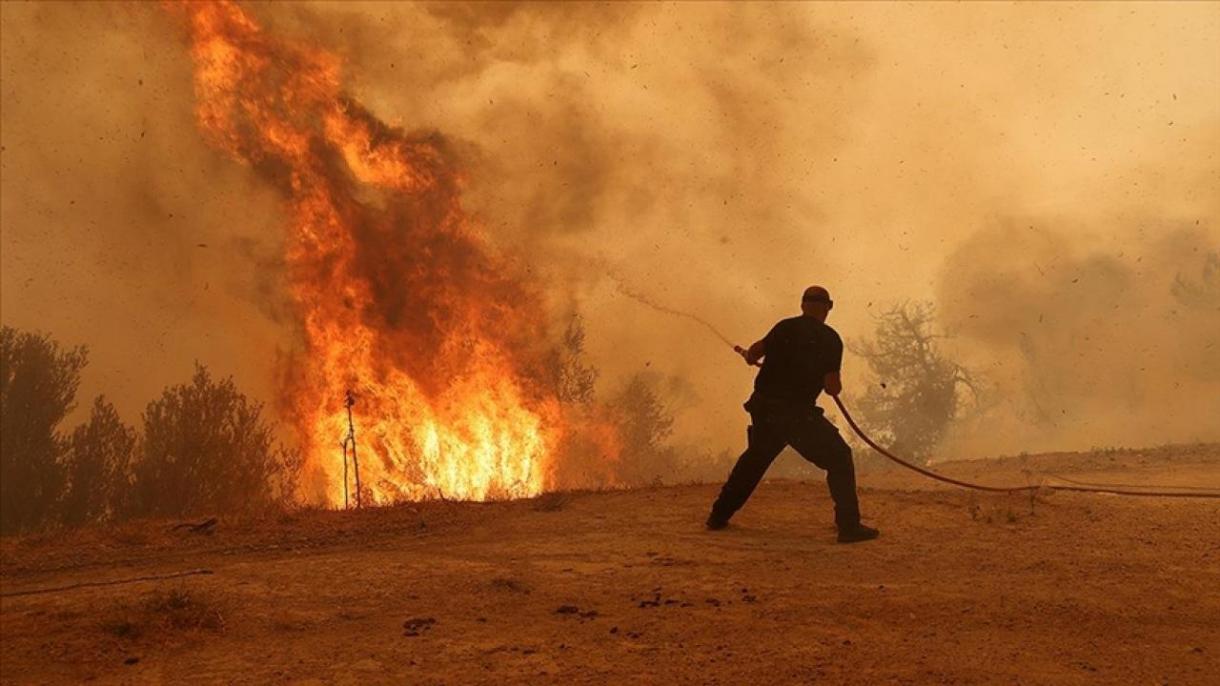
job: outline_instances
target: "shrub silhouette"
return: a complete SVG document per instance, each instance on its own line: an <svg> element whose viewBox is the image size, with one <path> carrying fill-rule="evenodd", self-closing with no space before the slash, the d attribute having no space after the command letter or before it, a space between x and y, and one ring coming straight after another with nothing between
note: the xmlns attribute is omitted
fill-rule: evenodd
<svg viewBox="0 0 1220 686"><path fill-rule="evenodd" d="M617 421L622 448L620 475L627 485L639 485L656 484L672 478L679 468L678 453L668 442L673 431L674 417L658 390L655 378L644 373L638 373L629 378L621 390L610 399L609 404Z"/></svg>
<svg viewBox="0 0 1220 686"><path fill-rule="evenodd" d="M565 329L561 343L552 353L553 358L550 364L550 372L560 400L570 404L588 406L594 402L598 374L597 369L585 362L585 341L586 335L582 317L578 315L572 318Z"/></svg>
<svg viewBox="0 0 1220 686"><path fill-rule="evenodd" d="M74 525L107 519L121 512L130 485L128 476L137 440L136 432L121 421L114 407L100 395L94 402L90 419L75 429L67 440L63 463L66 479L66 490L59 506L61 520L66 524Z"/></svg>
<svg viewBox="0 0 1220 686"><path fill-rule="evenodd" d="M149 404L143 414L144 427L139 459L134 468L128 513L141 516L177 516L204 513L262 511L284 502L293 495L295 467L292 454L275 445L272 427L262 418L262 405L239 392L231 378L215 382L205 367L197 364L191 383L167 388L161 397Z"/></svg>
<svg viewBox="0 0 1220 686"><path fill-rule="evenodd" d="M89 419L65 436L58 427L72 410L88 351L83 347L66 349L46 334L28 333L0 326L0 534L18 533L53 524L73 525L131 516L175 516L205 512L252 512L293 501L302 458L275 443L272 427L262 418L262 405L240 393L231 379L214 381L204 366L197 365L190 383L167 388L161 397L148 405L143 415L144 439L122 421L113 405L100 395L94 402Z"/></svg>
<svg viewBox="0 0 1220 686"><path fill-rule="evenodd" d="M65 349L47 335L22 332L4 325L0 330L0 533L10 533L28 530L53 521L56 517L56 506L65 484L65 472L61 459L65 442L57 428L74 407L74 398L80 382L80 372L86 363L87 353L84 347Z"/></svg>

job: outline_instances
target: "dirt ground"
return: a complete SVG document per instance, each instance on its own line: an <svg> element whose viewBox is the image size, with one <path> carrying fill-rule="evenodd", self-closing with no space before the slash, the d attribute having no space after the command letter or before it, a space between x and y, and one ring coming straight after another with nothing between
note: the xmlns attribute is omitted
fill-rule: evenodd
<svg viewBox="0 0 1220 686"><path fill-rule="evenodd" d="M1220 501L1045 493L1034 498L950 490L899 472L868 472L861 477L866 520L884 530L878 541L848 546L835 544L827 495L821 482L766 481L727 531L707 533L701 525L716 485L698 485L603 493L554 494L532 501L489 504L434 503L360 512L304 512L259 522L221 522L207 535L149 522L0 541L0 676L4 683L473 683L1220 684ZM1106 481L1220 484L1220 445L1035 456L939 466L947 473L997 482L1037 482L1043 472ZM211 574L21 595L13 593L201 569Z"/></svg>

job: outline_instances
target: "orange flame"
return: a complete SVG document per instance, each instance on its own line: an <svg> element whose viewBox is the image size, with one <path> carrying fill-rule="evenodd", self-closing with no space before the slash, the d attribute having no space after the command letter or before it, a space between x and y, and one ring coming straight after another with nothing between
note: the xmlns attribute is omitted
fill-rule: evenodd
<svg viewBox="0 0 1220 686"><path fill-rule="evenodd" d="M288 285L301 321L304 351L288 368L283 386L284 414L299 431L311 473L319 477L321 496L330 505L344 502L344 464L340 443L349 430L343 396L349 388L356 395L355 422L366 503L435 497L477 499L538 495L552 479L556 452L564 439L562 407L552 386L544 382L547 318L541 291L512 260L495 255L460 208L459 179L444 138L437 134L408 134L384 125L342 92L340 63L335 56L272 38L237 4L223 3L175 6L186 18L194 61L198 125L215 145L277 185L285 195L290 218L286 255ZM602 435L603 452L613 453L613 439Z"/></svg>

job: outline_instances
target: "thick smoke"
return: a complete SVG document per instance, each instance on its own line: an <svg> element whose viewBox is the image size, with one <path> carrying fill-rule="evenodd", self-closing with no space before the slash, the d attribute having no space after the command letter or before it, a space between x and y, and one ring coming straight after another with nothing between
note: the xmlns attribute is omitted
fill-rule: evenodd
<svg viewBox="0 0 1220 686"><path fill-rule="evenodd" d="M156 5L5 3L2 12L0 106L0 225L2 229L2 314L5 325L48 332L67 345L86 344L91 350L80 398L104 392L130 422L167 385L188 381L196 359L222 375L235 374L243 388L269 401L277 350L293 347L292 327L286 326L279 283L283 216L274 191L209 148L195 129L191 65L182 40Z"/></svg>
<svg viewBox="0 0 1220 686"><path fill-rule="evenodd" d="M606 385L644 368L684 379L679 438L714 450L739 448L751 371L696 322L667 316L620 294L616 278L654 302L694 313L745 345L795 309L801 289L814 282L829 286L838 304L831 320L849 339L869 332L870 311L907 298L936 301L959 356L993 380L998 401L983 423L962 425L948 447L958 454L1218 438L1205 412L1215 408L1215 308L1220 111L1220 5L583 5L325 3L252 6L269 31L312 42L343 56L355 96L383 120L412 129L436 129L454 141L467 171L465 202L499 245L520 252L549 284L556 318L580 311L589 327L588 347ZM268 395L277 350L295 345L292 328L277 320L280 213L273 192L205 146L193 127L190 64L170 22L155 8L46 4L3 8L3 321L94 346L88 392L107 389L129 413L199 359ZM850 401L862 364L849 358L845 373Z"/></svg>
<svg viewBox="0 0 1220 686"><path fill-rule="evenodd" d="M1215 144L1220 113L1215 42L1196 30L1218 24L1216 10L1151 12L1142 17L1105 8L849 8L824 6L606 7L538 6L310 9L280 20L284 26L346 50L364 96L384 113L422 121L472 142L470 203L505 244L525 245L588 318L596 362L614 377L647 367L693 380L683 436L720 447L736 445L750 373L697 320L703 318L747 343L795 309L796 294L811 281L829 284L841 305L833 321L850 337L869 331L868 309L906 299L928 299L938 304L958 350L991 384L991 411L962 424L945 450L952 455L1218 438L1207 418L1215 406L1188 400L1199 393L1218 399L1206 350L1216 336L1215 307L1178 303L1198 280L1206 293L1217 235ZM692 314L683 320L622 296L625 291ZM1040 240L1012 235L1025 216L1042 231ZM1139 361L1122 350L1152 333ZM1193 82L1177 70L1191 65Z"/></svg>
<svg viewBox="0 0 1220 686"><path fill-rule="evenodd" d="M945 323L991 384L987 410L961 426L947 450L967 454L981 450L1051 450L1066 445L1088 447L1133 446L1220 439L1220 349L1220 242L1200 227L1204 221L1145 216L1136 229L1117 216L1074 231L1065 217L1011 217L969 238L949 257L939 292Z"/></svg>
<svg viewBox="0 0 1220 686"><path fill-rule="evenodd" d="M589 328L588 344L605 386L644 369L690 380L695 393L681 399L692 411L680 416L679 439L735 448L751 371L722 343L691 319L674 318L623 295L623 291L645 294L654 302L717 321L717 328L745 343L762 334L774 318L790 314L809 279L833 282L850 271L835 255L836 238L820 229L829 201L823 190L835 173L835 158L854 125L846 114L863 106L873 49L851 30L839 29L795 6L604 6L564 4L498 7L426 6L314 6L291 14L267 13L268 26L337 47L350 60L357 96L381 117L432 127L469 142L467 203L501 244L523 249L552 284L555 312L581 311Z"/></svg>

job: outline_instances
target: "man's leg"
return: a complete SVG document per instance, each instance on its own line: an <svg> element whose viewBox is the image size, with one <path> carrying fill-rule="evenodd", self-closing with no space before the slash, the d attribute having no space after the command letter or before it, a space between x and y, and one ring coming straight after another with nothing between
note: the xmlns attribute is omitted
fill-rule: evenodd
<svg viewBox="0 0 1220 686"><path fill-rule="evenodd" d="M829 490L835 505L835 522L840 531L849 530L860 526L860 515L851 449L843 439L836 427L819 413L794 425L788 441L801 456L826 471Z"/></svg>
<svg viewBox="0 0 1220 686"><path fill-rule="evenodd" d="M737 461L712 508L708 521L709 528L722 528L729 520L745 503L755 489L770 465L782 450L785 444L782 435L773 424L755 421L753 425L747 429L748 441L747 448Z"/></svg>

